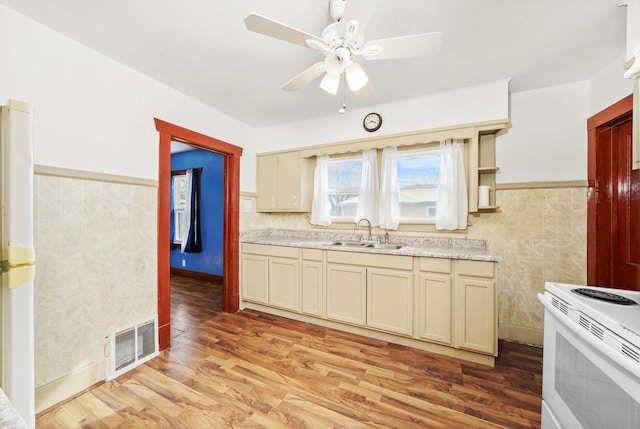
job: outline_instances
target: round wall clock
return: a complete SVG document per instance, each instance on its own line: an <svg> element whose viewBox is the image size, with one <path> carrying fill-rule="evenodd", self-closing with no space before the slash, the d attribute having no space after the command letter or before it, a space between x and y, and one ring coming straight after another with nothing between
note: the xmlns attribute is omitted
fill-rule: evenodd
<svg viewBox="0 0 640 429"><path fill-rule="evenodd" d="M363 126L366 131L371 132L377 131L381 127L382 123L382 118L380 114L372 112L365 115L363 122Z"/></svg>

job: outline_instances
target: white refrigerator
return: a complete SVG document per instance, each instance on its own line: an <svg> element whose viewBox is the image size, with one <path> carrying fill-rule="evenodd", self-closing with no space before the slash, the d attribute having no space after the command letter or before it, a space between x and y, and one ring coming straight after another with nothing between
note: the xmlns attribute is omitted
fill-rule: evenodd
<svg viewBox="0 0 640 429"><path fill-rule="evenodd" d="M34 118L32 106L22 102L10 101L0 108L0 192L2 221L0 230L2 275L1 274L0 323L0 386L28 427L35 428L34 307L35 252L33 244L33 124Z"/></svg>

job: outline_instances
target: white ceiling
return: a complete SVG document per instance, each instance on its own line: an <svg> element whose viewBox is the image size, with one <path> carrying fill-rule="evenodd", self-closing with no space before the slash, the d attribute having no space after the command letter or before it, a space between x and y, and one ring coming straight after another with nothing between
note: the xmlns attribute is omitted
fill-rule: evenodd
<svg viewBox="0 0 640 429"><path fill-rule="evenodd" d="M68 36L251 126L259 127L337 113L342 99L319 89L317 80L297 92L286 92L279 89L283 84L321 58L318 52L248 31L242 20L252 11L318 36L330 21L327 0L0 0L4 4ZM626 8L618 6L622 0L379 0L365 30L367 40L438 31L444 32L444 47L436 58L360 61L375 91L359 97L348 92L347 103L350 108L380 104L510 78L511 91L515 92L589 79L625 50L626 28Z"/></svg>

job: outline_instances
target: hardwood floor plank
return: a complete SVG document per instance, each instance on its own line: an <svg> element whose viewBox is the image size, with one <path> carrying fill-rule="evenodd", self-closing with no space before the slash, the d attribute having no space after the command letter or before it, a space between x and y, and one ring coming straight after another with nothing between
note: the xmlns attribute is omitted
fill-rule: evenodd
<svg viewBox="0 0 640 429"><path fill-rule="evenodd" d="M325 428L494 428L523 429L540 427L542 350L528 346L500 342L500 356L492 368L364 337L248 310L233 314L221 313L222 299L209 282L172 277L172 304L177 313L171 317L175 327L171 349L117 379L96 387L38 417L36 423L38 428Z"/></svg>

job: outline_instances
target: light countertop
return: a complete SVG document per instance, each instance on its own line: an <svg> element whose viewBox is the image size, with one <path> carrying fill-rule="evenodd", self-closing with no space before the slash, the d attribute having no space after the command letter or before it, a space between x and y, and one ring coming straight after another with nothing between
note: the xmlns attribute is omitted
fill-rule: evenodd
<svg viewBox="0 0 640 429"><path fill-rule="evenodd" d="M442 239L436 238L390 237L390 242L404 245L399 249L387 249L364 247L334 246L333 242L343 240L358 241L363 235L343 234L337 234L325 232L281 230L268 229L242 233L240 239L241 243L248 243L328 250L365 253L440 258L496 262L501 261L501 257L487 252L485 240L469 239Z"/></svg>

